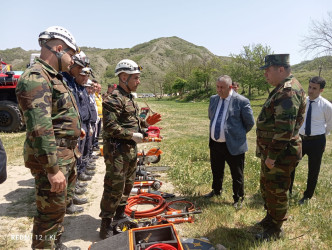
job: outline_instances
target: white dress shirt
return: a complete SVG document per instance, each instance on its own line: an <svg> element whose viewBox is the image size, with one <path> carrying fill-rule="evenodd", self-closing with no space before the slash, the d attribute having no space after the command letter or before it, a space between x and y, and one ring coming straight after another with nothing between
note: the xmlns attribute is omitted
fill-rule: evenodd
<svg viewBox="0 0 332 250"><path fill-rule="evenodd" d="M220 97L217 108L215 113L213 122L211 126L211 137L214 141L221 142L226 142L225 134L224 131L224 127L225 119L228 109L228 108L233 91L234 90L231 90L227 98L224 99L224 107L223 111L221 124L216 124L219 126L221 126L220 132L220 136L218 140L215 139L214 135L217 118L222 104L222 98Z"/></svg>
<svg viewBox="0 0 332 250"><path fill-rule="evenodd" d="M311 136L319 135L324 134L328 135L332 129L332 104L327 100L321 96L320 96L313 100L314 102L311 103L312 108L311 119ZM300 135L305 135L305 128L306 120L307 116L305 119L299 131ZM309 97L306 98L307 103L306 108L306 115L309 107Z"/></svg>

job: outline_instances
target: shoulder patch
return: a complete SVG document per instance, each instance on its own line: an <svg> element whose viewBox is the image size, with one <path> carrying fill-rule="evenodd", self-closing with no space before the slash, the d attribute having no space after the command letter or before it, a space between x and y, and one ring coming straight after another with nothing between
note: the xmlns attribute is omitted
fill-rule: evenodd
<svg viewBox="0 0 332 250"><path fill-rule="evenodd" d="M291 84L292 80L291 80L288 81L284 83L284 88L289 88L293 85Z"/></svg>

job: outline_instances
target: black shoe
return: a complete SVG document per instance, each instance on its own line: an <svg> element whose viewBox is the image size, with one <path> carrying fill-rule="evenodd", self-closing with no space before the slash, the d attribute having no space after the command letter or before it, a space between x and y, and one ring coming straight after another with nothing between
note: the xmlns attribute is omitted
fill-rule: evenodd
<svg viewBox="0 0 332 250"><path fill-rule="evenodd" d="M91 165L91 167L89 164L86 168L86 170L95 170L96 168L96 167Z"/></svg>
<svg viewBox="0 0 332 250"><path fill-rule="evenodd" d="M241 209L243 205L244 197L239 197L241 198L237 201L234 201L233 206L235 209Z"/></svg>
<svg viewBox="0 0 332 250"><path fill-rule="evenodd" d="M92 155L91 158L94 159L98 159L100 157L96 155Z"/></svg>
<svg viewBox="0 0 332 250"><path fill-rule="evenodd" d="M85 188L76 188L75 186L75 194L80 195L86 192L88 190Z"/></svg>
<svg viewBox="0 0 332 250"><path fill-rule="evenodd" d="M90 163L95 164L96 160L97 159L95 159L91 157L90 156L89 163L92 164Z"/></svg>
<svg viewBox="0 0 332 250"><path fill-rule="evenodd" d="M113 227L111 225L112 219L110 218L102 218L101 227L100 226L100 231L99 235L101 239L105 239L110 237L113 236Z"/></svg>
<svg viewBox="0 0 332 250"><path fill-rule="evenodd" d="M66 214L70 214L81 213L85 210L84 209L83 207L77 206L72 203L71 205L66 208Z"/></svg>
<svg viewBox="0 0 332 250"><path fill-rule="evenodd" d="M267 213L265 217L259 222L254 225L257 226L264 228L262 229L268 229L266 228L270 227L273 222L272 221L272 217Z"/></svg>
<svg viewBox="0 0 332 250"><path fill-rule="evenodd" d="M89 176L93 176L95 173L95 171L89 170L85 170L85 174Z"/></svg>
<svg viewBox="0 0 332 250"><path fill-rule="evenodd" d="M82 248L78 247L74 246L75 247L68 247L63 244L62 243L61 239L61 235L58 235L57 238L54 243L55 243L55 250L79 250Z"/></svg>
<svg viewBox="0 0 332 250"><path fill-rule="evenodd" d="M68 247L61 243L59 245L58 243L55 247L55 250L81 250L81 248L79 247L73 246L75 247Z"/></svg>
<svg viewBox="0 0 332 250"><path fill-rule="evenodd" d="M76 187L83 188L87 186L89 184L85 182L81 182L77 181L76 183Z"/></svg>
<svg viewBox="0 0 332 250"><path fill-rule="evenodd" d="M83 173L78 176L78 180L83 181L89 181L93 178L92 177L87 175L84 173Z"/></svg>
<svg viewBox="0 0 332 250"><path fill-rule="evenodd" d="M73 203L76 205L82 205L88 203L88 200L85 198L79 198L78 196L74 195L73 199Z"/></svg>
<svg viewBox="0 0 332 250"><path fill-rule="evenodd" d="M301 205L305 204L309 199L310 198L304 197L298 201L298 204Z"/></svg>
<svg viewBox="0 0 332 250"><path fill-rule="evenodd" d="M264 232L255 235L256 240L264 241L268 241L280 239L283 235L283 231L281 228L281 226L277 226L275 223L274 225L272 225L268 228L264 230Z"/></svg>
<svg viewBox="0 0 332 250"><path fill-rule="evenodd" d="M211 198L215 196L219 196L222 194L219 192L215 192L213 189L211 192L205 195L204 194L204 198Z"/></svg>
<svg viewBox="0 0 332 250"><path fill-rule="evenodd" d="M93 151L99 151L100 149L100 147L98 146L94 147L93 146Z"/></svg>
<svg viewBox="0 0 332 250"><path fill-rule="evenodd" d="M113 221L117 221L122 219L127 218L129 219L130 217L125 214L125 207L127 206L123 205L119 206L121 205L119 205L116 210L115 217L114 215Z"/></svg>

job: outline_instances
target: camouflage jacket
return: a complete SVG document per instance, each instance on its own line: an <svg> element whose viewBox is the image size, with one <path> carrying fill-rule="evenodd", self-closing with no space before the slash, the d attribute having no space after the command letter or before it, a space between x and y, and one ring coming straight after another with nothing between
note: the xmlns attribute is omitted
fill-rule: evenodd
<svg viewBox="0 0 332 250"><path fill-rule="evenodd" d="M145 120L139 117L139 111L137 103L135 102L132 94L128 93L122 88L119 86L109 95L107 95L102 104L103 124L103 130L104 128L103 137L105 139L113 138L130 140L134 132L142 132L142 127L147 127L148 125Z"/></svg>
<svg viewBox="0 0 332 250"><path fill-rule="evenodd" d="M279 154L288 148L293 154L298 156L298 159L301 159L301 140L299 136L299 130L304 120L305 106L305 93L300 83L291 75L282 82L272 91L264 104L260 113L257 119L257 131L256 129L257 139L256 156L264 160L268 157L273 160L276 160Z"/></svg>
<svg viewBox="0 0 332 250"><path fill-rule="evenodd" d="M60 166L72 163L75 159L75 153L78 157L77 145L77 141L80 135L81 127L80 119L75 99L65 83L63 82L62 77L57 71L41 59L37 59L35 64L26 70L20 78L16 90L16 94L20 108L23 113L26 125L26 139L24 145L24 158L26 167L40 171L45 171L48 173L57 173Z"/></svg>

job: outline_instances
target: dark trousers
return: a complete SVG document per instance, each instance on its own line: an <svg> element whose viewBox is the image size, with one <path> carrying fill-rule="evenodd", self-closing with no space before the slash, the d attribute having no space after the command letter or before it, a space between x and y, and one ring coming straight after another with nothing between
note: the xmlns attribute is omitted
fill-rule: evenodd
<svg viewBox="0 0 332 250"><path fill-rule="evenodd" d="M88 123L82 123L82 127L85 131L86 132L86 136L82 139L79 140L79 142L78 146L79 150L82 155L78 160L77 158L77 173L78 175L82 174L85 170L86 168L86 164L85 159L84 150L87 139L89 138Z"/></svg>
<svg viewBox="0 0 332 250"><path fill-rule="evenodd" d="M4 146L3 145L1 139L0 140L0 184L4 182L7 178L7 157Z"/></svg>
<svg viewBox="0 0 332 250"><path fill-rule="evenodd" d="M96 129L95 124L96 123L91 123L91 125L90 125L92 129L92 133L90 136L90 131L84 146L83 157L86 163L86 165L89 161L90 157L92 154L93 142L95 134Z"/></svg>
<svg viewBox="0 0 332 250"><path fill-rule="evenodd" d="M307 155L308 157L308 168L307 187L304 193L303 198L312 198L317 184L320 168L322 157L325 150L326 142L326 138L324 134L320 136L317 136L313 139L307 139L304 137L302 137L302 156ZM293 183L295 178L295 169L291 175L291 181L290 192L292 192Z"/></svg>
<svg viewBox="0 0 332 250"><path fill-rule="evenodd" d="M232 178L233 188L233 198L235 202L239 200L239 198L244 196L244 175L243 177L245 155L244 153L239 155L231 155L228 150L225 141L224 143L216 142L210 138L210 144L209 142L210 150L210 155L211 167L213 178L212 189L217 193L221 192L222 188L223 180L224 176L225 162L229 165Z"/></svg>

